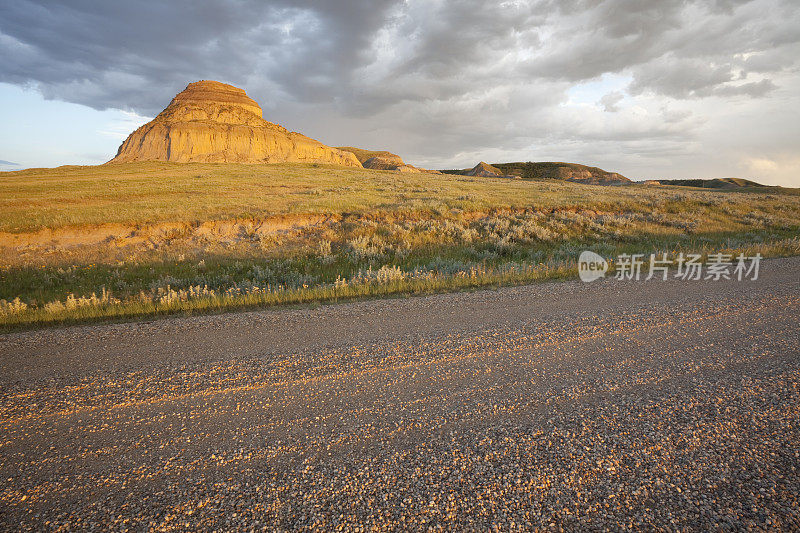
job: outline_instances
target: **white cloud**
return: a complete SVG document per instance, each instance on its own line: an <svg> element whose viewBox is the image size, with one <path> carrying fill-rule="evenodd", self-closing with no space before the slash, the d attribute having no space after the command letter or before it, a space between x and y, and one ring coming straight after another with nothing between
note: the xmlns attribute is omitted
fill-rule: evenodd
<svg viewBox="0 0 800 533"><path fill-rule="evenodd" d="M152 117L143 116L133 111L118 110L118 115L106 124L97 132L102 135L118 139L121 141L128 137L130 133L142 125L152 120Z"/></svg>

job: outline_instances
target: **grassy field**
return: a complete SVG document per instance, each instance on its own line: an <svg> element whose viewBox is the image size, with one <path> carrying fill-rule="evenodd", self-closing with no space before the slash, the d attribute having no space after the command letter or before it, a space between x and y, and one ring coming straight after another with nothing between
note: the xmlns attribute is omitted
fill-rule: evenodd
<svg viewBox="0 0 800 533"><path fill-rule="evenodd" d="M574 276L577 257L582 249L591 249L610 259L621 253L761 253L766 256L800 254L800 197L793 191L750 189L723 191L653 186L602 187L549 180L515 180L431 174L405 174L300 164L257 165L138 163L89 167L63 167L0 174L0 327L7 329L55 323L284 304L319 302L383 295L451 290Z"/></svg>

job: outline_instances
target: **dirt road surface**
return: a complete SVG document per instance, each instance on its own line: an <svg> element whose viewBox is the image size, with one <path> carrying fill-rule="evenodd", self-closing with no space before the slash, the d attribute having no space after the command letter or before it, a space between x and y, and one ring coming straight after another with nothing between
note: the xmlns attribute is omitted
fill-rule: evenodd
<svg viewBox="0 0 800 533"><path fill-rule="evenodd" d="M333 305L311 309L266 311L0 335L0 528L6 530L190 530L359 529L412 530L442 526L446 530L631 528L688 529L799 529L800 520L800 258L764 261L758 282L561 282L485 291Z"/></svg>

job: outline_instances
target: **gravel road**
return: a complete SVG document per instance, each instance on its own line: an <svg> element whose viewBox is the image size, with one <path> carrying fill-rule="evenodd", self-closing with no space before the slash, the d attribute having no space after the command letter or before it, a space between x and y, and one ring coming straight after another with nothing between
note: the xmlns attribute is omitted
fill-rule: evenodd
<svg viewBox="0 0 800 533"><path fill-rule="evenodd" d="M753 282L562 282L476 292L363 302L298 310L266 311L0 335L0 527L4 530L274 530L312 528L323 530L530 529L798 530L800 517L800 258L764 261L760 280Z"/></svg>

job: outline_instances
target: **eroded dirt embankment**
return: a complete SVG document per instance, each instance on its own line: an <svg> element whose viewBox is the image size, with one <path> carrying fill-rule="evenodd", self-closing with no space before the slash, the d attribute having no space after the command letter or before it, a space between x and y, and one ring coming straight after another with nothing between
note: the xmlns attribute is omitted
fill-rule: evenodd
<svg viewBox="0 0 800 533"><path fill-rule="evenodd" d="M118 247L158 240L167 240L178 236L189 237L203 237L232 242L250 239L255 235L261 236L290 231L306 227L320 225L336 218L328 215L309 215L287 216L289 215L262 219L238 219L197 223L185 222L166 222L140 225L108 224L92 226L65 227L53 229L47 228L33 232L18 233L0 232L0 247L11 248L92 246L102 243L115 243Z"/></svg>
<svg viewBox="0 0 800 533"><path fill-rule="evenodd" d="M330 214L299 214L274 216L263 218L242 218L196 222L163 222L139 224L127 224L113 223L97 225L66 226L19 233L0 231L0 249L50 249L94 246L102 244L120 247L140 245L150 242L156 244L178 238L211 240L223 243L232 243L289 233L308 228L321 227L340 221L348 215ZM458 218L465 222L472 222L492 216L509 216L530 210L495 209L460 212ZM592 218L620 214L567 207L539 212L544 214L565 213L578 214ZM384 212L359 214L360 219L385 219L388 215ZM416 218L413 214L399 213L388 217L392 219Z"/></svg>
<svg viewBox="0 0 800 533"><path fill-rule="evenodd" d="M339 216L316 214L312 215L288 215L257 219L239 219L196 222L164 222L148 224L107 224L88 226L71 226L20 233L0 232L0 261L7 266L18 266L68 258L82 262L117 260L125 259L129 254L152 250L164 250L168 246L177 253L194 249L235 246L239 243L267 242L271 239L287 237L302 232L321 228L340 220Z"/></svg>

